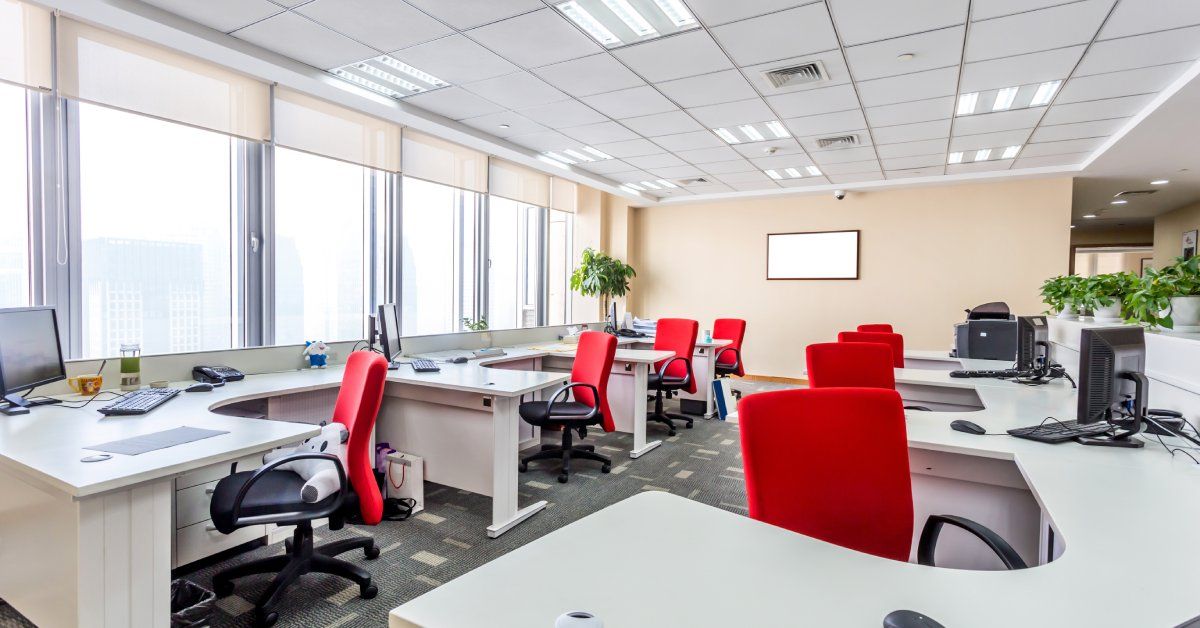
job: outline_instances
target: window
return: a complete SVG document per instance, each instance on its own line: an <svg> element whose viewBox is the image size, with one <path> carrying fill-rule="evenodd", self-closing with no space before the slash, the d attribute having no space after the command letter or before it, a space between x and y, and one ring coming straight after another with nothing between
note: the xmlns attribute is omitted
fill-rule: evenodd
<svg viewBox="0 0 1200 628"><path fill-rule="evenodd" d="M370 203L373 171L365 167L278 147L275 152L275 231L274 280L275 344L300 344L307 340L344 341L364 338L367 302L366 275L368 242L366 237L365 220Z"/></svg>
<svg viewBox="0 0 1200 628"><path fill-rule="evenodd" d="M235 286L231 246L235 214L233 162L237 140L225 135L93 105L78 104L78 179L81 245L82 357L117 356L120 343L139 342L145 354L232 348L238 320L233 307Z"/></svg>
<svg viewBox="0 0 1200 628"><path fill-rule="evenodd" d="M541 283L541 266L539 258L541 239L541 218L545 210L529 204L494 196L490 198L488 230L489 290L487 323L490 329L503 329L533 327L539 324L538 299Z"/></svg>
<svg viewBox="0 0 1200 628"><path fill-rule="evenodd" d="M551 209L548 213L548 226L546 251L547 263L547 325L563 325L571 322L571 295L569 281L574 257L573 246L573 213Z"/></svg>
<svg viewBox="0 0 1200 628"><path fill-rule="evenodd" d="M463 329L462 319L475 319L476 269L476 217L480 197L477 193L406 177L403 182L401 244L401 273L402 293L400 298L402 335L422 335L448 333Z"/></svg>
<svg viewBox="0 0 1200 628"><path fill-rule="evenodd" d="M0 307L26 306L30 304L28 190L26 89L0 83L0 233L4 234L0 241Z"/></svg>

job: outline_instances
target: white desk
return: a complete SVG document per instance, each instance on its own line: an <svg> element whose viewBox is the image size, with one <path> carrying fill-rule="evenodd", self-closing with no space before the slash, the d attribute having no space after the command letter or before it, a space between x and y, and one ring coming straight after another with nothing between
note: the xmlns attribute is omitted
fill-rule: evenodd
<svg viewBox="0 0 1200 628"><path fill-rule="evenodd" d="M704 405L703 417L712 418L716 412L715 401L712 388L712 382L715 378L716 354L723 348L732 344L732 340L722 339L715 339L708 341L698 338L695 347L692 364L693 374L696 379L697 393L690 393L683 391L679 392L678 396L683 399L702 401ZM654 337L648 337L637 339L632 339L634 344L643 346L648 345L652 346L654 342Z"/></svg>
<svg viewBox="0 0 1200 628"><path fill-rule="evenodd" d="M654 492L638 495L552 533L391 611L391 628L484 625L496 628L551 625L555 617L568 610L590 610L612 626L878 626L890 610L916 609L949 626L1173 626L1200 614L1194 588L1200 545L1190 542L1200 515L1200 473L1190 461L1173 460L1156 442L1138 450L1045 444L999 436L977 436L949 430L948 423L955 418L969 418L993 432L1038 422L1046 415L1073 417L1075 396L1066 382L1031 388L1005 382L949 379L944 373L906 369L898 372L899 380L974 388L986 409L966 413L907 412L910 452L954 453L982 463L998 461L1014 465L1065 549L1053 562L1025 570L1006 572L930 568L861 554L678 497ZM714 574L718 594L680 599L662 595L661 582L694 581L698 574ZM544 578L544 567L566 555L584 568L574 569L569 579ZM502 583L538 581L538 595L513 598ZM645 536L645 529L673 529L666 537Z"/></svg>

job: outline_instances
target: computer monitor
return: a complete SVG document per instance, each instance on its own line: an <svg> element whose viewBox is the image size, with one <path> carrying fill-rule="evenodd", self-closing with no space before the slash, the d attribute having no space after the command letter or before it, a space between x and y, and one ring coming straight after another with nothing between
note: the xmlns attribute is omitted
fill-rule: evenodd
<svg viewBox="0 0 1200 628"><path fill-rule="evenodd" d="M1018 346L1017 351L1016 370L1023 372L1043 371L1049 364L1048 324L1045 316L1022 316L1018 318L1017 333Z"/></svg>
<svg viewBox="0 0 1200 628"><path fill-rule="evenodd" d="M9 406L2 410L7 414L22 414L28 412L29 403L19 393L46 384L65 379L66 375L62 356L55 309L50 307L0 309L0 388Z"/></svg>
<svg viewBox="0 0 1200 628"><path fill-rule="evenodd" d="M1145 345L1143 328L1134 326L1104 328L1084 328L1081 333L1077 420L1081 425L1106 421L1125 430L1105 440L1114 442L1104 444L1134 447L1142 445L1137 441L1132 441L1128 438L1140 431L1148 402L1148 380L1145 375Z"/></svg>
<svg viewBox="0 0 1200 628"><path fill-rule="evenodd" d="M389 369L396 369L399 365L395 360L401 354L400 329L398 310L396 303L378 305L376 322L380 339L380 343L384 356L389 360Z"/></svg>
<svg viewBox="0 0 1200 628"><path fill-rule="evenodd" d="M610 333L615 333L619 329L617 321L617 309L616 302L612 301L609 306L609 310L606 317L607 323L607 327L606 331Z"/></svg>

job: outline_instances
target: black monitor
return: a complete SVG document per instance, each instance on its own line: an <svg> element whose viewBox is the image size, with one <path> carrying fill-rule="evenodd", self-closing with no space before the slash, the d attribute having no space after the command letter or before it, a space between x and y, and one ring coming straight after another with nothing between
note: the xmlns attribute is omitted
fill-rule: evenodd
<svg viewBox="0 0 1200 628"><path fill-rule="evenodd" d="M619 328L617 320L617 308L615 300L610 303L609 310L606 317L607 325L606 331L610 333L615 333Z"/></svg>
<svg viewBox="0 0 1200 628"><path fill-rule="evenodd" d="M384 356L389 360L389 369L394 369L398 367L396 360L401 353L400 328L397 304L380 304L377 309L378 313L376 319L381 346Z"/></svg>
<svg viewBox="0 0 1200 628"><path fill-rule="evenodd" d="M1134 326L1105 328L1084 328L1081 334L1077 420L1081 425L1106 421L1122 429L1113 435L1087 444L1106 444L1138 448L1142 442L1129 439L1140 430L1148 401L1148 381L1145 375L1145 345L1143 328Z"/></svg>
<svg viewBox="0 0 1200 628"><path fill-rule="evenodd" d="M2 410L7 414L22 414L28 412L29 403L19 393L30 390L35 387L65 379L66 375L62 355L55 309L50 307L0 309L0 389L9 405Z"/></svg>
<svg viewBox="0 0 1200 628"><path fill-rule="evenodd" d="M1023 373L1041 373L1049 364L1048 324L1045 316L1020 316L1017 321L1017 357L1015 369Z"/></svg>

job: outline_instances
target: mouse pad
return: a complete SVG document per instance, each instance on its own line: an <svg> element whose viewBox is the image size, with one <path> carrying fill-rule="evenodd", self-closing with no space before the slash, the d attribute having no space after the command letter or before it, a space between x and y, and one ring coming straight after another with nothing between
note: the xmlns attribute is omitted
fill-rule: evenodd
<svg viewBox="0 0 1200 628"><path fill-rule="evenodd" d="M84 449L124 455L137 455L156 450L196 441L228 433L228 431L214 430L182 426L180 427L151 433L92 446L86 446Z"/></svg>

